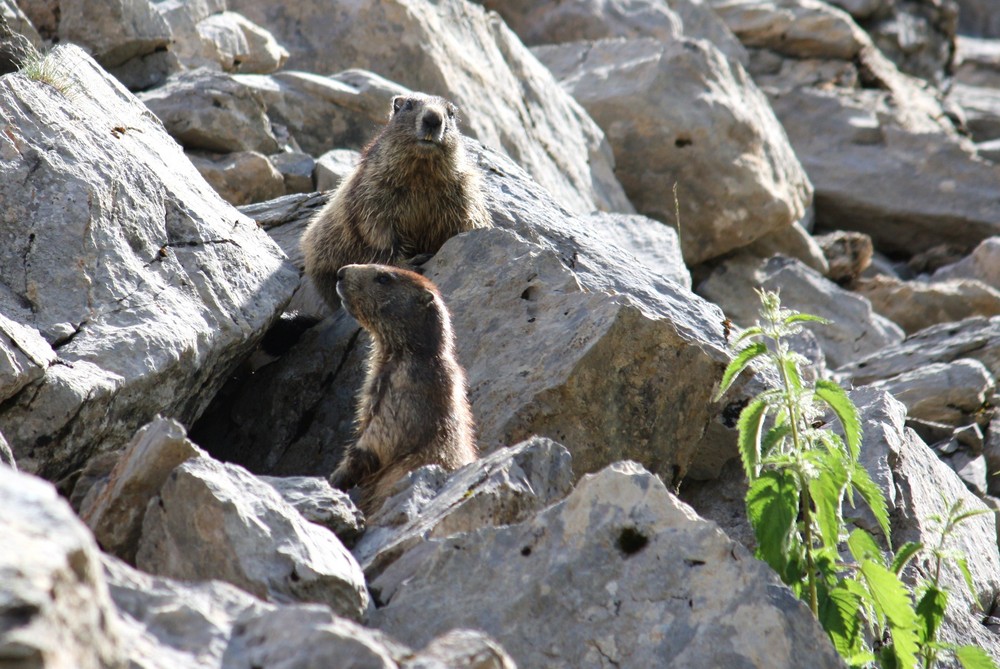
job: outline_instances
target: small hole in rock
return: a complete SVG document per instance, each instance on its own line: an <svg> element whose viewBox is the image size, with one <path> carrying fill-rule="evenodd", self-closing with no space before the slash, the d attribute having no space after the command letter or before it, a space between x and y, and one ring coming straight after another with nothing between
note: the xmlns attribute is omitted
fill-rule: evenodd
<svg viewBox="0 0 1000 669"><path fill-rule="evenodd" d="M526 557L531 555L532 551L531 547L530 546L526 546L521 549L521 555Z"/></svg>
<svg viewBox="0 0 1000 669"><path fill-rule="evenodd" d="M675 146L678 148L683 148L691 145L694 143L691 139L684 137L678 137L675 141Z"/></svg>
<svg viewBox="0 0 1000 669"><path fill-rule="evenodd" d="M631 527L627 527L622 529L617 541L618 548L627 556L634 555L643 549L648 543L649 539L635 528Z"/></svg>

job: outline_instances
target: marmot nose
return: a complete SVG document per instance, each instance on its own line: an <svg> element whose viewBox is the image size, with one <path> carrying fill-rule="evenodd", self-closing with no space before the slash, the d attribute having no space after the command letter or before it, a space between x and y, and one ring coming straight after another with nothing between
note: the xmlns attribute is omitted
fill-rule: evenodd
<svg viewBox="0 0 1000 669"><path fill-rule="evenodd" d="M437 111L429 110L423 115L422 120L425 127L428 131L436 131L442 124L443 118Z"/></svg>
<svg viewBox="0 0 1000 669"><path fill-rule="evenodd" d="M345 277L345 275L346 265L345 267L341 267L337 272L337 280L339 281L343 281Z"/></svg>

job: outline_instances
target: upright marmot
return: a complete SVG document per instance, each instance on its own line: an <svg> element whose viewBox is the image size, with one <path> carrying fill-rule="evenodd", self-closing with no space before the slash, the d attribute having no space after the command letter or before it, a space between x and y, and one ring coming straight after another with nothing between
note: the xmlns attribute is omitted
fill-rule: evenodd
<svg viewBox="0 0 1000 669"><path fill-rule="evenodd" d="M410 471L425 464L437 464L451 471L477 459L472 415L467 397L464 372L456 357L449 313L435 285L415 272L383 265L347 265L338 271L337 291L346 310L371 334L372 346L368 359L367 376L359 397L357 413L358 440L349 447L331 479L332 486L346 490L358 484L362 490L361 509L367 514L378 510L393 484Z"/></svg>
<svg viewBox="0 0 1000 669"><path fill-rule="evenodd" d="M365 149L356 170L340 184L329 202L311 221L302 238L306 271L325 300L335 309L339 303L336 294L337 272L342 266L353 263L377 263L401 265L413 257L436 253L447 239L460 232L490 225L490 217L485 206L480 172L467 156L457 124L455 106L443 98L417 94L393 98L389 123Z"/></svg>

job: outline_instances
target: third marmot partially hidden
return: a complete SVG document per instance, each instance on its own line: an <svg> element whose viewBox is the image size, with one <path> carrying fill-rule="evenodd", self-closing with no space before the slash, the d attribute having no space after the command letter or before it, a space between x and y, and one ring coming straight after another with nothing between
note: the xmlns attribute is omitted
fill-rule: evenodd
<svg viewBox="0 0 1000 669"><path fill-rule="evenodd" d="M336 293L337 272L344 265L355 263L376 263L402 265L415 256L436 253L446 240L457 233L490 225L490 217L485 206L479 170L467 155L457 126L456 107L446 99L420 94L394 97L389 123L365 149L356 170L341 183L326 206L312 219L302 239L306 271L325 300L335 309L339 303Z"/></svg>
<svg viewBox="0 0 1000 669"><path fill-rule="evenodd" d="M357 414L357 441L349 447L330 480L334 486L345 490L359 485L362 493L361 508L367 515L378 510L394 483L414 468L435 463L450 471L477 459L472 415L467 396L464 371L457 361L449 313L436 287L427 279L411 271L383 265L349 265L340 269L337 290L346 310L371 334L372 342L366 379L359 395Z"/></svg>

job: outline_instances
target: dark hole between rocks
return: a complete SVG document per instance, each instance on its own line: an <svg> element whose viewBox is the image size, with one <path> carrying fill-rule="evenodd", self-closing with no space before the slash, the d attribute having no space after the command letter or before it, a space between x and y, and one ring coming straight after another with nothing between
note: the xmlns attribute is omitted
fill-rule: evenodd
<svg viewBox="0 0 1000 669"><path fill-rule="evenodd" d="M621 530L617 542L619 550L626 556L630 556L635 554L642 550L648 544L649 538L635 528L631 527L626 527Z"/></svg>
<svg viewBox="0 0 1000 669"><path fill-rule="evenodd" d="M294 582L298 582L300 580L300 576L298 575L296 570L293 569L293 570L290 575L290 580Z"/></svg>
<svg viewBox="0 0 1000 669"><path fill-rule="evenodd" d="M684 137L678 137L675 141L675 146L678 148L683 148L691 145L694 143L691 139Z"/></svg>
<svg viewBox="0 0 1000 669"><path fill-rule="evenodd" d="M532 551L531 547L530 546L526 546L521 549L521 555L526 557L531 555Z"/></svg>
<svg viewBox="0 0 1000 669"><path fill-rule="evenodd" d="M521 293L520 298L529 301L533 301L537 299L538 292L538 288L535 286L530 286Z"/></svg>

